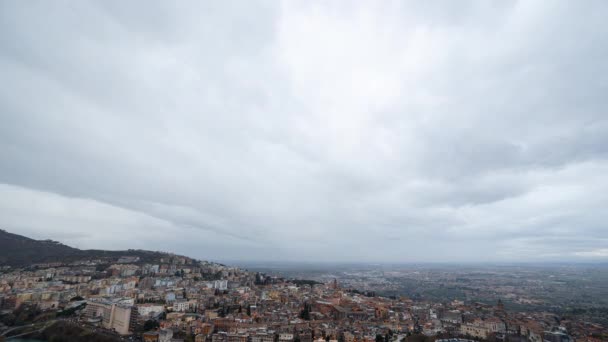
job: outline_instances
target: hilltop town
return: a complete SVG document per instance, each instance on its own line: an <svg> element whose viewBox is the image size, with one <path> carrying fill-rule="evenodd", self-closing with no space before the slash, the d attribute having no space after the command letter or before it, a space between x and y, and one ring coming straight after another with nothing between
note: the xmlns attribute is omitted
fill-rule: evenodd
<svg viewBox="0 0 608 342"><path fill-rule="evenodd" d="M59 261L33 264L25 267L3 267L0 279L1 334L7 336L36 336L47 339L54 334L71 334L74 329L77 333L67 340L88 340L111 341L119 340L225 342L288 342L337 341L341 342L438 341L449 339L503 341L601 341L607 337L607 329L598 324L581 321L561 321L553 314L508 311L500 300L493 304L455 300L435 301L397 296L385 297L345 286L335 279L325 282L287 279L224 265L166 253L144 260L138 256L112 256L65 262Z"/></svg>

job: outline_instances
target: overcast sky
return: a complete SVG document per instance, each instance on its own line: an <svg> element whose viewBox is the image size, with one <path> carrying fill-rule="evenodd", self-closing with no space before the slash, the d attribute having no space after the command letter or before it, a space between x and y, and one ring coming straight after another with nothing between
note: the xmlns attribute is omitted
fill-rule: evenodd
<svg viewBox="0 0 608 342"><path fill-rule="evenodd" d="M284 1L103 1L0 1L0 228L35 238L50 238L81 248L166 250L203 259L396 262L479 261L608 261L608 1Z"/></svg>

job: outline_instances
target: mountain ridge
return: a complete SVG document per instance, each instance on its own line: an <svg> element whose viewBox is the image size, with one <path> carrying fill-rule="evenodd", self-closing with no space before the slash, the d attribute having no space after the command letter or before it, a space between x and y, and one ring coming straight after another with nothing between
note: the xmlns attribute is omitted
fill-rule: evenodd
<svg viewBox="0 0 608 342"><path fill-rule="evenodd" d="M129 249L116 251L95 249L83 250L69 246L53 240L48 239L42 240L37 240L21 235L9 232L0 228L0 266L22 267L40 263L71 262L84 259L113 259L125 256L135 256L139 257L141 261L152 261L167 256L173 253L154 251Z"/></svg>

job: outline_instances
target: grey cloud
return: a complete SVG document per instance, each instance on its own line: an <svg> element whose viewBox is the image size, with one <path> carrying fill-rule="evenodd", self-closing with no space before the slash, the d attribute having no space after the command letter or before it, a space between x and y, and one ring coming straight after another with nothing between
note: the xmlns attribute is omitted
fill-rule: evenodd
<svg viewBox="0 0 608 342"><path fill-rule="evenodd" d="M73 3L0 3L0 169L0 209L6 230L59 239L87 248L118 248L116 234L101 234L126 229L132 247L164 249L211 259L272 259L405 261L568 260L605 259L602 243L608 238L604 211L608 144L607 87L608 31L603 23L608 7L604 2L489 2L403 4L276 2L171 3L155 2L94 1Z"/></svg>

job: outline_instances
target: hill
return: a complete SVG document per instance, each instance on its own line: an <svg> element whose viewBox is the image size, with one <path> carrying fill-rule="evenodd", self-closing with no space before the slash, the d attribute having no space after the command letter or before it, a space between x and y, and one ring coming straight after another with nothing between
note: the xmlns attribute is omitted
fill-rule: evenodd
<svg viewBox="0 0 608 342"><path fill-rule="evenodd" d="M124 256L135 256L139 257L141 262L151 262L167 256L169 254L160 252L140 250L112 251L100 250L82 250L68 246L52 240L36 240L0 229L0 266L4 266L21 267L39 263L64 262L71 262L83 259L117 259Z"/></svg>

